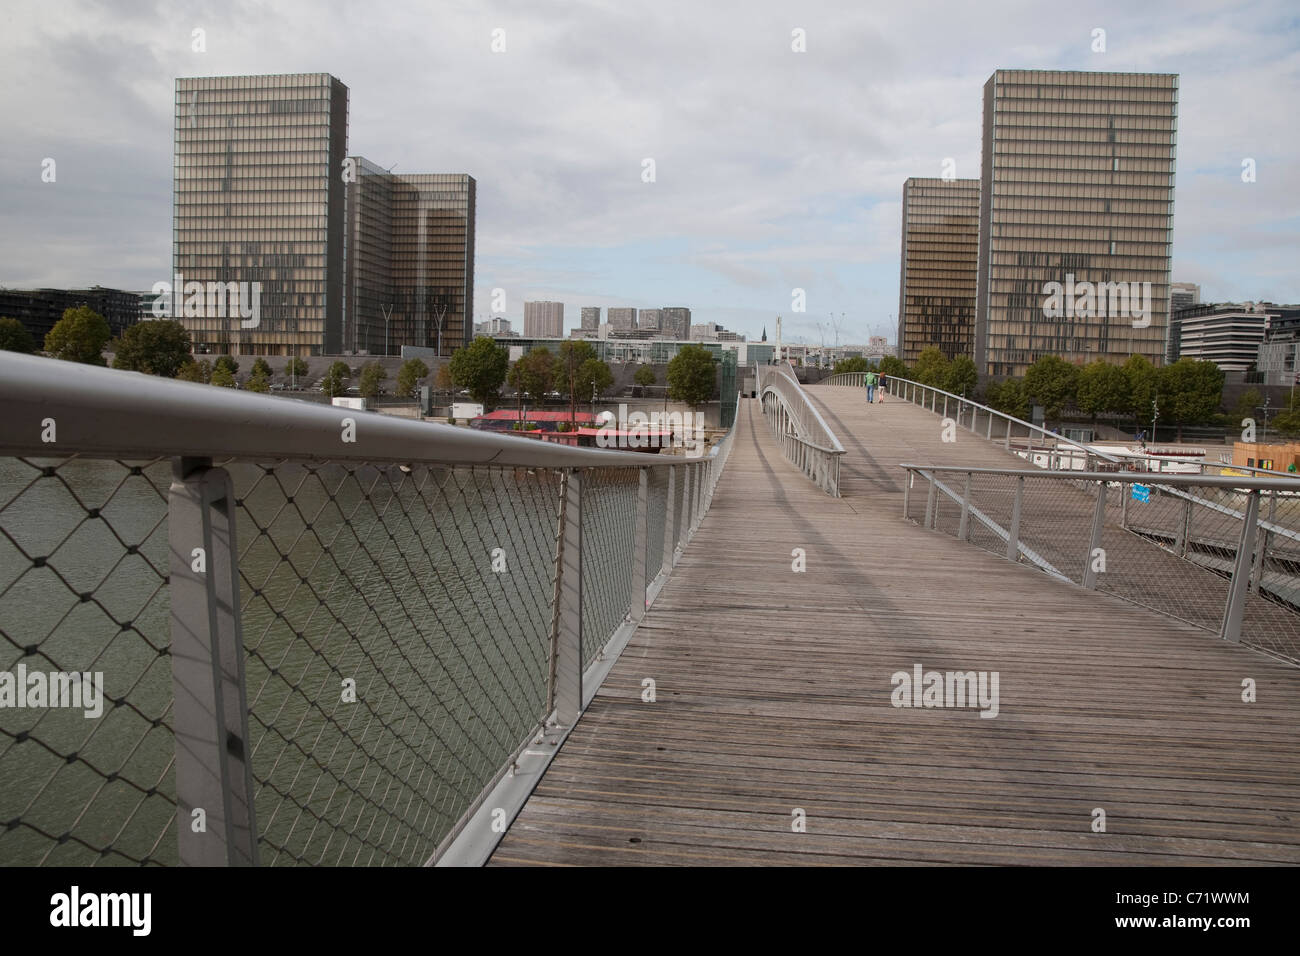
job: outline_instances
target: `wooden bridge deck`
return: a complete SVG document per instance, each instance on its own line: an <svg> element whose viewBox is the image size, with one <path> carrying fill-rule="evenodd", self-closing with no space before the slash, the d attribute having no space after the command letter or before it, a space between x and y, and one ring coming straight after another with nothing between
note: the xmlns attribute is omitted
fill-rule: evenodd
<svg viewBox="0 0 1300 956"><path fill-rule="evenodd" d="M965 433L956 446L941 444L936 416L903 403L865 408L857 390L821 388L812 391L846 448L840 500L828 498L781 457L754 401L742 401L735 446L708 513L678 569L491 859L491 864L1184 864L1300 862L1300 670L1103 593L1084 591L901 519L901 461L1007 465L1006 453ZM891 674L918 664L935 671L998 671L1001 712L986 720L974 709L892 707ZM1258 684L1258 702L1243 703L1239 695L1246 676ZM640 700L645 677L656 681L656 702ZM792 571L794 548L806 552L807 572ZM1094 808L1105 809L1106 832L1093 832ZM806 831L793 828L796 809L806 814Z"/></svg>

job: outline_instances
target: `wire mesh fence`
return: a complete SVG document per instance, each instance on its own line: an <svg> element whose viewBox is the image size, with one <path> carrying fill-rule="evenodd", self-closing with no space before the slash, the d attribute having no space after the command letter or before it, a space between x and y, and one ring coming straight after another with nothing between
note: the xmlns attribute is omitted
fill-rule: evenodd
<svg viewBox="0 0 1300 956"><path fill-rule="evenodd" d="M1217 633L1223 627L1252 490L1208 484L1198 486L1149 478L1121 481L1012 471L911 468L904 510L908 518L1064 580L1100 590ZM1239 640L1280 657L1300 663L1300 495L1295 491L1261 490L1258 529L1244 563L1249 580L1242 609Z"/></svg>
<svg viewBox="0 0 1300 956"><path fill-rule="evenodd" d="M546 719L552 705L551 675L562 471L556 468L231 459L216 464L229 473L234 489L239 607L258 861L264 865L418 865L428 861ZM169 585L169 490L176 479L170 459L134 462L72 457L60 459L0 458L0 774L0 865L176 864L179 860L177 830L189 817L177 802ZM589 664L621 626L674 547L686 544L687 472L705 473L705 463L679 459L675 468L673 521L668 521L668 465L582 468L582 661ZM84 707L52 706L56 683L84 673L102 676L102 697L93 698L88 680ZM646 470L645 582L635 580L640 471Z"/></svg>
<svg viewBox="0 0 1300 956"><path fill-rule="evenodd" d="M0 458L0 865L175 864L174 829L176 810L171 721L172 679L169 655L167 501L171 464L162 461Z"/></svg>

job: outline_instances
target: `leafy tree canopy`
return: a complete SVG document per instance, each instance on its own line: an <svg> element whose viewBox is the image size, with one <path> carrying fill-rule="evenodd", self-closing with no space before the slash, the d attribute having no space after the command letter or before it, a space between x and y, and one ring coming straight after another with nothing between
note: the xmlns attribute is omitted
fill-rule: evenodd
<svg viewBox="0 0 1300 956"><path fill-rule="evenodd" d="M111 336L111 331L105 319L88 306L80 306L65 310L64 315L46 335L44 350L55 358L86 364L106 366L102 353Z"/></svg>
<svg viewBox="0 0 1300 956"><path fill-rule="evenodd" d="M412 358L402 364L398 372L396 394L400 397L411 397L414 393L420 379L426 377L429 373L429 368L423 361L417 358Z"/></svg>
<svg viewBox="0 0 1300 956"><path fill-rule="evenodd" d="M8 351L31 355L37 351L35 339L20 320L13 318L0 318L0 351Z"/></svg>
<svg viewBox="0 0 1300 956"><path fill-rule="evenodd" d="M130 326L116 343L113 367L171 378L176 377L182 368L190 359L190 338L183 325L178 320L145 320Z"/></svg>
<svg viewBox="0 0 1300 956"><path fill-rule="evenodd" d="M1058 420L1064 408L1074 399L1079 372L1078 367L1055 355L1044 355L1030 365L1023 380L1024 391L1027 398L1043 407L1046 418L1050 420Z"/></svg>
<svg viewBox="0 0 1300 956"><path fill-rule="evenodd" d="M667 369L668 397L675 401L682 401L694 406L710 400L715 393L715 363L709 350L700 345L688 345L682 347L678 353L669 363Z"/></svg>
<svg viewBox="0 0 1300 956"><path fill-rule="evenodd" d="M467 389L475 402L491 405L497 401L501 385L505 382L509 365L509 351L489 337L480 335L467 347L457 350L452 356L448 365L453 385Z"/></svg>

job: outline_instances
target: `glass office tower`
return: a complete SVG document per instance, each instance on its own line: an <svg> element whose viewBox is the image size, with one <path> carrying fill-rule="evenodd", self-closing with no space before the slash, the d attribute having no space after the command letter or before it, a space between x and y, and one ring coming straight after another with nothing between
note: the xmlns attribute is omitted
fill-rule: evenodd
<svg viewBox="0 0 1300 956"><path fill-rule="evenodd" d="M899 356L908 364L914 363L924 347L937 346L949 360L959 355L973 356L974 348L976 277L979 222L979 180L969 179L909 178L904 184L903 195L899 314L898 326Z"/></svg>
<svg viewBox="0 0 1300 956"><path fill-rule="evenodd" d="M257 326L244 328L245 320L225 308L206 308L196 315L184 310L175 316L186 326L197 351L242 355L315 355L341 352L343 303L344 189L341 164L346 154L348 89L340 80L324 73L314 74L178 78L175 93L173 272L188 283L261 283Z"/></svg>
<svg viewBox="0 0 1300 956"><path fill-rule="evenodd" d="M1019 377L1036 358L1051 353L1081 364L1099 358L1117 364L1138 353L1159 365L1164 360L1168 315L1176 151L1178 76L1173 74L1134 74L1000 69L985 84L975 348L975 361L981 374ZM1050 303L1051 282L1075 292L1068 303ZM1092 310L1079 289L1107 284Z"/></svg>
<svg viewBox="0 0 1300 956"><path fill-rule="evenodd" d="M360 156L350 158L356 179L348 184L344 347L347 351L374 354L399 354L403 345L432 348L445 355L469 343L473 336L472 320L475 193L475 180L464 174L393 174Z"/></svg>

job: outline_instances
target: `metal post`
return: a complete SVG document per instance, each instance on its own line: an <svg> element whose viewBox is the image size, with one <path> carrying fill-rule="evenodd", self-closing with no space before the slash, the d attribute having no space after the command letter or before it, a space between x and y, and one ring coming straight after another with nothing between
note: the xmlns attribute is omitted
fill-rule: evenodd
<svg viewBox="0 0 1300 956"><path fill-rule="evenodd" d="M1024 476L1018 476L1014 498L1012 517L1009 531L1006 557L1013 562L1018 561L1019 551L1019 536L1024 488Z"/></svg>
<svg viewBox="0 0 1300 956"><path fill-rule="evenodd" d="M1128 511L1130 498L1132 497L1132 484L1120 483L1121 497L1121 528L1128 531Z"/></svg>
<svg viewBox="0 0 1300 956"><path fill-rule="evenodd" d="M633 580L635 584L630 601L629 619L637 623L644 617L648 582L646 557L648 529L648 468L638 468L639 478L633 544Z"/></svg>
<svg viewBox="0 0 1300 956"><path fill-rule="evenodd" d="M907 472L907 479L903 493L903 506L904 510L903 515L905 519L910 519L910 492L915 473L910 468Z"/></svg>
<svg viewBox="0 0 1300 956"><path fill-rule="evenodd" d="M1186 557L1188 552L1192 515L1193 502L1189 491L1189 496L1184 502L1184 510L1177 538L1175 542L1175 548L1181 557Z"/></svg>
<svg viewBox="0 0 1300 956"><path fill-rule="evenodd" d="M1010 449L1010 438L1012 423L1009 417L1006 422L1006 431L1004 437L1004 448L1009 451Z"/></svg>
<svg viewBox="0 0 1300 956"><path fill-rule="evenodd" d="M1085 557L1085 561L1083 577L1083 586L1090 589L1096 589L1098 571L1094 570L1094 552L1101 547L1105 516L1105 502L1107 487L1105 480L1098 480L1097 485L1097 499L1094 513L1092 531L1088 551Z"/></svg>
<svg viewBox="0 0 1300 956"><path fill-rule="evenodd" d="M991 441L992 426L993 420L993 415L991 411L989 411L987 425L986 440Z"/></svg>
<svg viewBox="0 0 1300 956"><path fill-rule="evenodd" d="M178 845L179 863L189 866L254 866L259 864L251 767L240 609L234 487L229 474L206 459L175 458L168 498L169 584ZM202 809L207 824L204 832L194 832L193 811Z"/></svg>
<svg viewBox="0 0 1300 956"><path fill-rule="evenodd" d="M662 548L662 559L661 570L671 570L674 565L675 549L674 534L675 516L675 484L676 466L667 466L667 483L666 502Z"/></svg>
<svg viewBox="0 0 1300 956"><path fill-rule="evenodd" d="M556 721L561 727L573 727L581 713L583 700L582 607L582 471L572 468L566 474L562 548L558 569L560 578L557 637L555 651L555 699Z"/></svg>
<svg viewBox="0 0 1300 956"><path fill-rule="evenodd" d="M948 396L945 394L942 417L947 419L948 407ZM935 400L937 404L937 391L935 394Z"/></svg>
<svg viewBox="0 0 1300 956"><path fill-rule="evenodd" d="M972 477L972 473L967 471L958 534L958 539L962 541L969 540L968 536L969 528L969 515L971 503Z"/></svg>
<svg viewBox="0 0 1300 956"><path fill-rule="evenodd" d="M933 528L936 519L937 491L937 483L935 475L931 474L927 476L930 483L927 496L927 501L925 519L925 528Z"/></svg>
<svg viewBox="0 0 1300 956"><path fill-rule="evenodd" d="M1222 639L1233 642L1239 642L1243 615L1246 601L1249 570L1254 546L1259 507L1259 490L1249 492L1244 517L1220 635Z"/></svg>
<svg viewBox="0 0 1300 956"><path fill-rule="evenodd" d="M1263 569L1270 536L1270 532L1265 528L1260 536L1260 544L1255 553L1250 590L1259 593L1260 585L1262 579ZM1269 495L1268 523L1272 524L1276 515L1276 490Z"/></svg>

